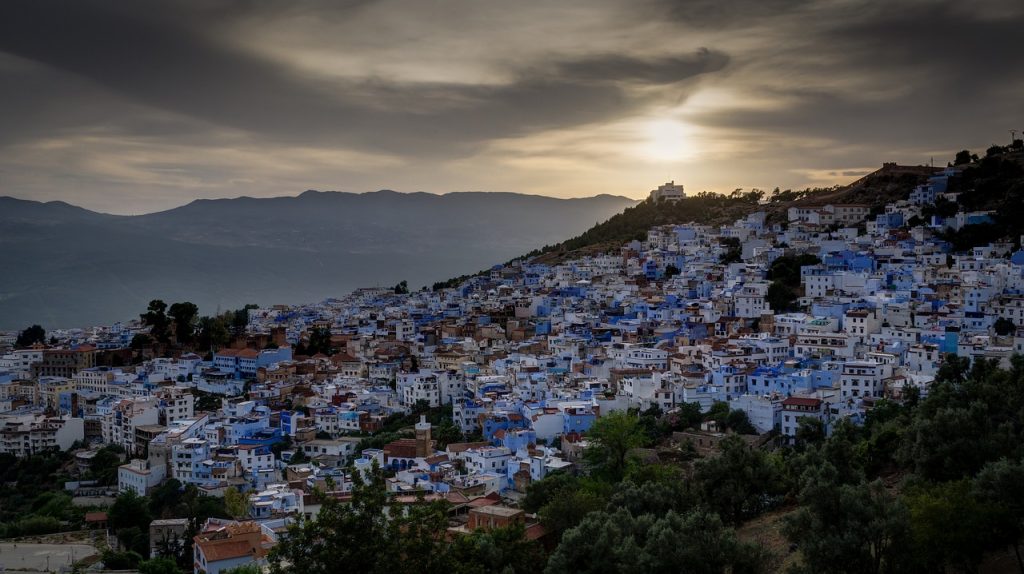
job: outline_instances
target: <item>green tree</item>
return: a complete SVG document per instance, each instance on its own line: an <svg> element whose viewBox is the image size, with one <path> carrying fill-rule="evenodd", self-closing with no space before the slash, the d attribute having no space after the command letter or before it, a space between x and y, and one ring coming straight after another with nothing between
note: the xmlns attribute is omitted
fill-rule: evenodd
<svg viewBox="0 0 1024 574"><path fill-rule="evenodd" d="M1007 336L1016 332L1017 327L1012 321L1004 317L1000 317L994 322L993 328L996 334L1000 336Z"/></svg>
<svg viewBox="0 0 1024 574"><path fill-rule="evenodd" d="M173 320L174 332L176 341L180 344L191 344L193 340L198 318L198 307L189 301L171 304L168 314Z"/></svg>
<svg viewBox="0 0 1024 574"><path fill-rule="evenodd" d="M1021 487L1024 483L1024 463L1007 459L987 463L978 474L972 486L973 496L991 511L991 519L986 526L993 534L993 542L1004 547L1011 546L1014 550L1020 571L1024 573L1024 560L1021 549L1021 540L1024 535L1024 491Z"/></svg>
<svg viewBox="0 0 1024 574"><path fill-rule="evenodd" d="M974 157L969 150L962 150L956 153L953 163L954 166L958 166L968 164L972 162L972 158Z"/></svg>
<svg viewBox="0 0 1024 574"><path fill-rule="evenodd" d="M170 558L164 557L156 557L151 559L141 561L138 565L138 570L140 574L181 574L181 571L176 561Z"/></svg>
<svg viewBox="0 0 1024 574"><path fill-rule="evenodd" d="M223 317L212 317L204 316L198 320L198 333L196 339L198 348L213 350L227 345L230 340L230 332L227 324Z"/></svg>
<svg viewBox="0 0 1024 574"><path fill-rule="evenodd" d="M244 519L249 517L249 497L247 493L242 493L237 488L231 487L224 491L224 502L226 510L231 517L239 520Z"/></svg>
<svg viewBox="0 0 1024 574"><path fill-rule="evenodd" d="M542 571L545 563L545 557L540 546L526 539L524 528L520 525L514 525L509 527L492 529L488 531L478 530L468 535L457 537L452 543L448 552L452 566L451 574L474 574L482 572L499 572L511 574L530 574Z"/></svg>
<svg viewBox="0 0 1024 574"><path fill-rule="evenodd" d="M327 328L319 327L314 329L310 332L306 349L307 354L312 355L320 354L331 355L333 351L331 340L331 331Z"/></svg>
<svg viewBox="0 0 1024 574"><path fill-rule="evenodd" d="M248 564L242 565L236 567L221 571L222 574L263 574L263 570L256 564Z"/></svg>
<svg viewBox="0 0 1024 574"><path fill-rule="evenodd" d="M166 343L169 338L169 331L170 321L166 313L167 309L167 304L160 299L150 301L146 313L139 315L144 325L150 327L150 334L159 342Z"/></svg>
<svg viewBox="0 0 1024 574"><path fill-rule="evenodd" d="M693 478L694 486L704 503L718 514L725 522L733 524L757 515L778 502L786 490L783 474L778 465L760 450L749 447L745 441L737 435L729 435L719 443L720 454L700 461L696 465Z"/></svg>
<svg viewBox="0 0 1024 574"><path fill-rule="evenodd" d="M90 461L90 473L93 479L97 480L102 485L111 485L117 483L117 475L119 466L123 463L123 449L112 445L108 445L99 449Z"/></svg>
<svg viewBox="0 0 1024 574"><path fill-rule="evenodd" d="M827 574L879 574L903 571L909 559L908 549L912 541L909 514L905 506L896 498L887 492L881 483L850 485L839 485L823 478L804 490L800 497L801 508L785 519L784 534L800 548L803 571Z"/></svg>
<svg viewBox="0 0 1024 574"><path fill-rule="evenodd" d="M750 421L746 412L742 410L730 410L725 419L725 427L728 429L740 434L753 435L757 434L756 429Z"/></svg>
<svg viewBox="0 0 1024 574"><path fill-rule="evenodd" d="M634 572L714 574L764 572L768 570L768 557L757 547L739 541L732 530L724 526L715 514L697 510L682 514L672 511L661 514L644 514L637 516L621 509L613 512L595 512L587 516L580 525L566 532L549 560L545 573L572 572L589 573Z"/></svg>
<svg viewBox="0 0 1024 574"><path fill-rule="evenodd" d="M142 560L142 555L134 551L113 551L108 549L102 553L101 558L106 570L133 570L137 568Z"/></svg>
<svg viewBox="0 0 1024 574"><path fill-rule="evenodd" d="M989 509L977 501L970 491L971 485L967 479L953 482L934 484L919 484L903 494L903 499L909 510L914 544L917 551L917 562L931 571L945 571L948 566L955 571L973 572L977 570L986 550L992 547Z"/></svg>
<svg viewBox="0 0 1024 574"><path fill-rule="evenodd" d="M46 339L46 332L40 325L34 324L19 333L15 343L16 347L22 348L29 347L38 343L45 343Z"/></svg>
<svg viewBox="0 0 1024 574"><path fill-rule="evenodd" d="M627 458L632 450L642 445L644 441L644 435L638 423L638 418L629 412L615 411L600 417L595 421L587 433L589 445L584 452L584 458L593 475L616 481L620 480L626 469Z"/></svg>
<svg viewBox="0 0 1024 574"><path fill-rule="evenodd" d="M148 531L152 519L149 509L149 502L147 498L137 495L134 491L128 490L118 495L108 511L108 522L110 529L116 533L118 538L126 548L142 554L148 554L149 548Z"/></svg>

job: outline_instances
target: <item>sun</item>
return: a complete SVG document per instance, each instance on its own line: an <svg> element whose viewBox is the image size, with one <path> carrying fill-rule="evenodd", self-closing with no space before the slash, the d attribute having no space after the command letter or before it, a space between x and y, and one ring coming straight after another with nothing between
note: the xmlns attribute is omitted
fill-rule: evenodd
<svg viewBox="0 0 1024 574"><path fill-rule="evenodd" d="M646 121L640 124L639 131L637 155L648 161L662 163L682 161L691 157L694 153L692 134L692 129L689 125L674 119L659 118Z"/></svg>

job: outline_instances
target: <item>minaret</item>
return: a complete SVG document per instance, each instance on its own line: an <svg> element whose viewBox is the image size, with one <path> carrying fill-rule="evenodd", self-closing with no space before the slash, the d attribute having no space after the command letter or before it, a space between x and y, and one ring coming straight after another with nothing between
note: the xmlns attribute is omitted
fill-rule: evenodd
<svg viewBox="0 0 1024 574"><path fill-rule="evenodd" d="M416 458L426 458L432 454L431 441L431 424L426 419L426 415L421 415L421 419L415 426L416 454Z"/></svg>

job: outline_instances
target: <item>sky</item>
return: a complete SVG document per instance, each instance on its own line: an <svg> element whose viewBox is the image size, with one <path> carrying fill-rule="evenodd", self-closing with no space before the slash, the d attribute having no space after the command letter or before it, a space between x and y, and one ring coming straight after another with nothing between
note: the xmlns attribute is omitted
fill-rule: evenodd
<svg viewBox="0 0 1024 574"><path fill-rule="evenodd" d="M8 0L0 3L0 194L43 201L59 200L108 213L145 213L174 207L198 198L295 195L305 190L506 191L575 198L605 193L641 198L665 180L683 184L688 192L823 186L850 181L888 161L944 164L956 150L1008 143L1011 129L1024 130L1024 3L1019 0L691 0L378 0L295 1L247 0L182 1Z"/></svg>

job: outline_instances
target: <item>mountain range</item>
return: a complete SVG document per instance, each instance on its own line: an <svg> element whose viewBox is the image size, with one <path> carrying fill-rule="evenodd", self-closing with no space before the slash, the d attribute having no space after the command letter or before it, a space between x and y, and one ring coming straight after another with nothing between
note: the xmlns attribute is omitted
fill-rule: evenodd
<svg viewBox="0 0 1024 574"><path fill-rule="evenodd" d="M0 329L19 329L36 322L48 328L103 324L137 317L151 299L195 302L204 315L250 303L264 304L310 302L343 295L357 287L395 284L404 279L414 288L480 269L580 233L636 202L628 198L606 195L571 200L511 193L465 192L444 194L383 192L362 193L308 191L294 197L199 200L171 210L142 215L121 216L98 213L62 202L36 202L0 196L0 253L4 260L0 277Z"/></svg>

